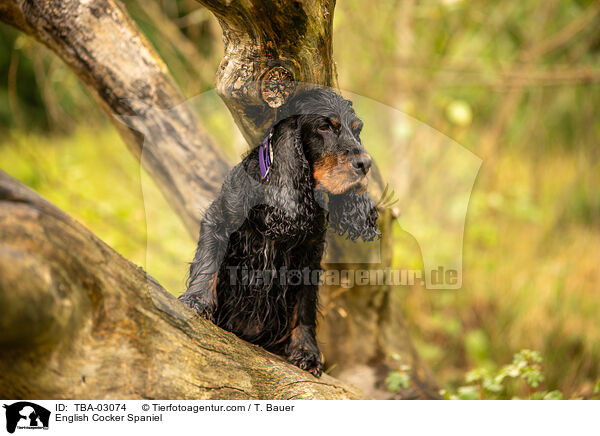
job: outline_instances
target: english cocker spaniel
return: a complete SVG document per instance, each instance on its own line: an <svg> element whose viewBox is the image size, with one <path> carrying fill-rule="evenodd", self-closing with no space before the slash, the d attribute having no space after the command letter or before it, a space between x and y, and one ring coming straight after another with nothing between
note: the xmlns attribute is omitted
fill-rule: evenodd
<svg viewBox="0 0 600 436"><path fill-rule="evenodd" d="M366 241L379 237L376 206L366 192L372 159L361 144L360 134L363 123L354 112L351 102L328 90L317 88L298 94L279 109L277 119L262 144L251 151L227 176L219 196L206 211L201 226L197 250L190 267L187 290L178 298L206 319L248 341L284 356L292 363L318 377L322 374L323 362L315 337L319 280L327 226L353 240L360 238Z"/></svg>

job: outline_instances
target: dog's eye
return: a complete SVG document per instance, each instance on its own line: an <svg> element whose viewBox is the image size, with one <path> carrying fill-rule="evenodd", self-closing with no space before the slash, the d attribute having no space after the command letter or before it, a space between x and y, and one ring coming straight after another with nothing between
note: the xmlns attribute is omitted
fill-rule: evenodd
<svg viewBox="0 0 600 436"><path fill-rule="evenodd" d="M326 123L324 123L318 127L318 130L323 131L327 131L331 129L331 128L330 124Z"/></svg>

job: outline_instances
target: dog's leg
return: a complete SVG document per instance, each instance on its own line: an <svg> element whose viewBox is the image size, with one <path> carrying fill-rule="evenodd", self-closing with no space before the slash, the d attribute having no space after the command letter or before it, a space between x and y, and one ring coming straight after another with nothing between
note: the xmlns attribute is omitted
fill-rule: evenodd
<svg viewBox="0 0 600 436"><path fill-rule="evenodd" d="M212 273L190 285L186 292L179 297L179 300L186 304L189 307L193 309L201 316L206 319L214 322L214 314L216 310L218 301L216 293L217 275L216 273Z"/></svg>
<svg viewBox="0 0 600 436"><path fill-rule="evenodd" d="M318 286L305 286L298 291L298 297L292 318L291 330L289 339L285 349L285 353L288 361L304 370L308 371L316 377L320 377L322 373L323 365L320 352L316 342L316 326L317 304Z"/></svg>
<svg viewBox="0 0 600 436"><path fill-rule="evenodd" d="M225 258L230 236L242 225L248 214L251 207L252 195L246 191L251 185L250 179L242 164L238 164L228 175L222 186L222 191L218 198L209 206L201 223L200 235L195 256L190 268L188 283L188 290L178 298L183 302L194 309L205 318L215 322L215 314L218 304L217 288L219 271Z"/></svg>
<svg viewBox="0 0 600 436"><path fill-rule="evenodd" d="M219 229L203 221L201 229L198 245L194 259L190 266L188 289L178 298L188 306L194 309L200 315L205 318L214 322L214 316L218 303L217 293L216 291L220 264L223 259L227 245L227 238L219 233Z"/></svg>

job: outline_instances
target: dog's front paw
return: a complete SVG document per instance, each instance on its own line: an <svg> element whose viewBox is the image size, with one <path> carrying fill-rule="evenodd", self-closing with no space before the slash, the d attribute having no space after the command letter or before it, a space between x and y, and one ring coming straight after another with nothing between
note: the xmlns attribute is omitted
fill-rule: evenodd
<svg viewBox="0 0 600 436"><path fill-rule="evenodd" d="M184 294L179 297L179 300L183 302L187 306L191 308L201 317L210 321L214 323L214 314L215 310L214 305L207 302L204 298L193 295L188 295Z"/></svg>
<svg viewBox="0 0 600 436"><path fill-rule="evenodd" d="M292 349L288 356L288 361L294 365L306 371L310 372L313 376L318 377L322 376L323 365L319 350L317 349L308 349L302 346Z"/></svg>

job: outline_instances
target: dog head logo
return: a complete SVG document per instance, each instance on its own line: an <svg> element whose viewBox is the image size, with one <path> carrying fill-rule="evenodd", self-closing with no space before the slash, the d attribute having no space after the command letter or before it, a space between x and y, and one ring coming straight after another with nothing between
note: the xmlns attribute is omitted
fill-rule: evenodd
<svg viewBox="0 0 600 436"><path fill-rule="evenodd" d="M22 402L13 403L12 405L2 405L6 410L6 428L9 433L14 433L16 429L48 429L50 416L51 412L43 407L34 403L22 401Z"/></svg>

